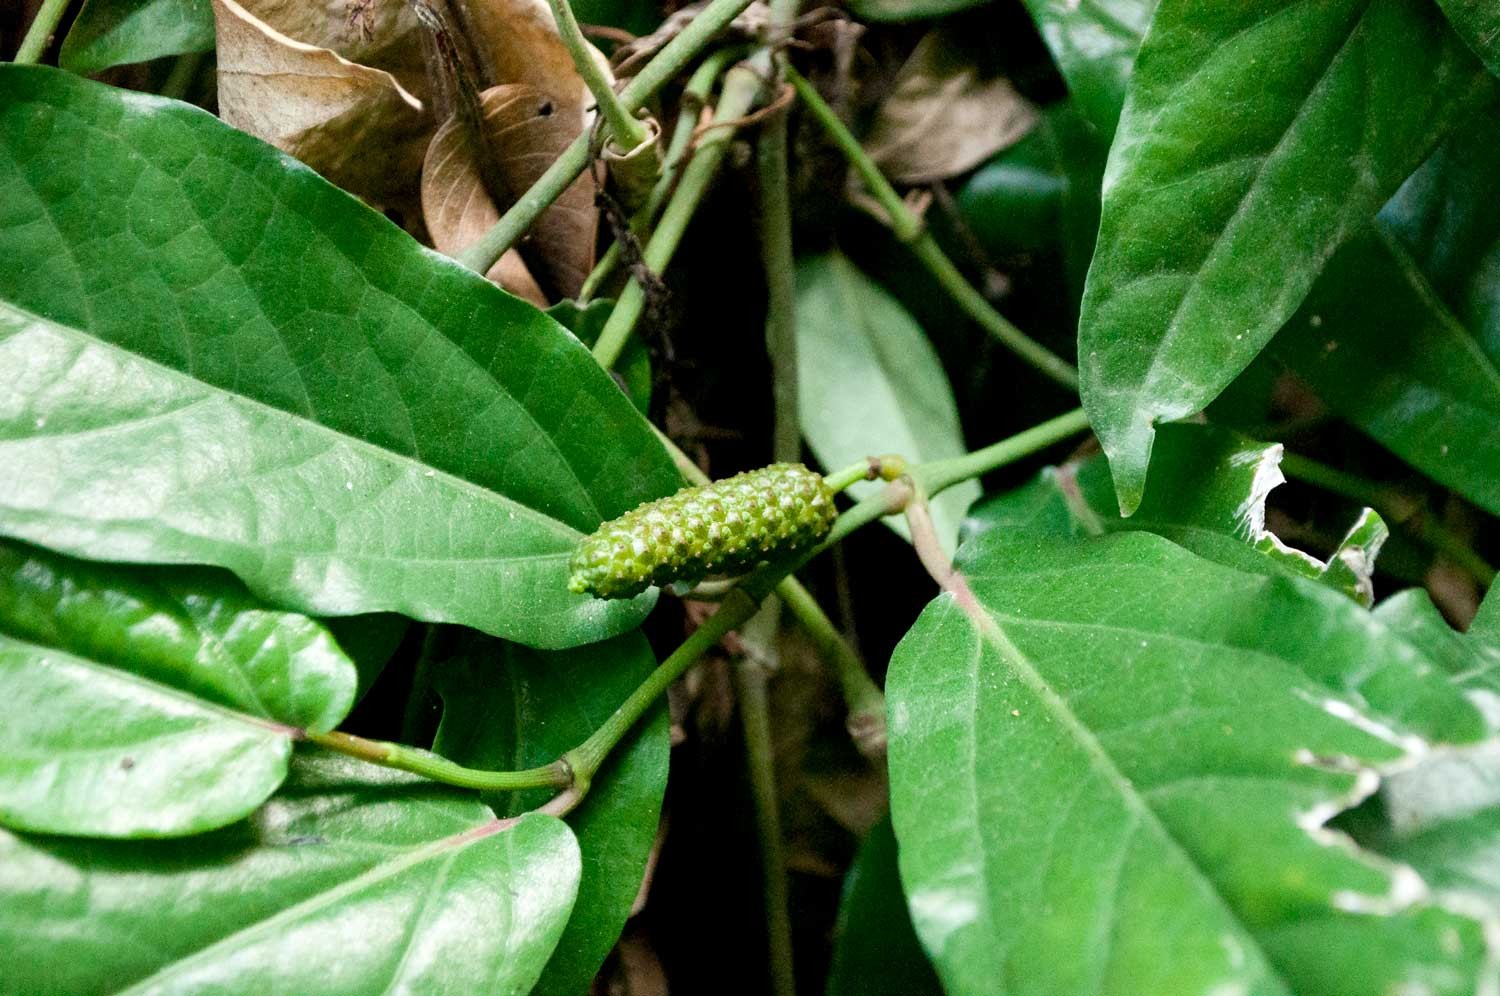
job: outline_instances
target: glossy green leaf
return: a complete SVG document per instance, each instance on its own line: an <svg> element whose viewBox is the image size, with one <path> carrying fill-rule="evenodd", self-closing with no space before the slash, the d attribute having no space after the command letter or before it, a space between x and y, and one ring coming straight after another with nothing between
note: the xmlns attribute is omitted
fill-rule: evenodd
<svg viewBox="0 0 1500 996"><path fill-rule="evenodd" d="M653 384L653 375L648 351L639 337L633 337L626 342L612 372L642 415L648 414ZM547 309L545 313L575 334L584 345L591 347L596 343L614 307L614 300L595 299L582 306L571 300L564 300Z"/></svg>
<svg viewBox="0 0 1500 996"><path fill-rule="evenodd" d="M965 537L993 530L1065 538L1132 530L1157 533L1217 563L1259 573L1285 572L1323 582L1368 606L1373 600L1372 576L1375 560L1389 532L1373 509L1364 511L1326 562L1286 545L1265 526L1267 496L1286 479L1279 468L1283 446L1257 442L1218 427L1186 423L1161 426L1153 451L1151 471L1140 508L1129 519L1119 516L1106 461L1097 456L1045 470L1027 486L977 502L965 524Z"/></svg>
<svg viewBox="0 0 1500 996"><path fill-rule="evenodd" d="M825 996L942 996L941 986L915 934L899 878L896 840L889 820L883 820L868 833L847 875L835 930L833 954Z"/></svg>
<svg viewBox="0 0 1500 996"><path fill-rule="evenodd" d="M1471 741L1483 734L1478 715L1434 665L1366 623L1369 614L1333 592L1295 579L1259 577L1211 564L1158 537L1134 532L1083 542L1036 542L989 534L965 546L960 562L973 597L939 596L896 649L888 679L893 815L913 921L950 993L1297 993L1306 996L1390 991L1417 984L1432 993L1471 993L1487 956L1481 924L1433 905L1411 875L1353 848L1322 824L1374 790L1381 771L1407 763L1433 739Z"/></svg>
<svg viewBox="0 0 1500 996"><path fill-rule="evenodd" d="M1491 0L1437 0L1440 6L1459 35L1485 63L1493 73L1500 75L1500 7Z"/></svg>
<svg viewBox="0 0 1500 996"><path fill-rule="evenodd" d="M636 625L655 596L606 603L566 592L567 561L581 533L677 485L676 470L647 425L574 337L530 306L417 244L392 224L273 149L181 104L103 87L52 69L0 66L0 224L0 298L52 320L39 322L8 307L0 317L0 368L21 372L0 386L0 464L16 471L0 478L0 533L86 556L126 561L208 563L232 569L260 597L322 616L389 610L428 620L453 621L536 645L585 643Z"/></svg>
<svg viewBox="0 0 1500 996"><path fill-rule="evenodd" d="M1493 922L1500 922L1500 808L1489 808L1400 841L1386 850L1389 856L1414 868L1428 884L1446 894L1481 904Z"/></svg>
<svg viewBox="0 0 1500 996"><path fill-rule="evenodd" d="M1500 439L1494 430L1500 415L1500 366L1443 304L1403 246L1389 233L1371 226L1333 259L1299 312L1274 342L1275 355L1297 373L1331 408L1438 481L1451 486L1487 510L1500 513Z"/></svg>
<svg viewBox="0 0 1500 996"><path fill-rule="evenodd" d="M210 834L173 842L100 842L0 834L0 950L6 951L5 988L11 992L123 993L525 993L539 974L567 920L580 874L577 846L562 822L532 814L508 827L470 795L352 761L314 754L299 758L284 790L249 819Z"/></svg>
<svg viewBox="0 0 1500 996"><path fill-rule="evenodd" d="M655 659L643 636L635 634L568 651L541 652L475 635L463 639L434 668L444 705L435 750L466 765L492 769L518 769L546 764L584 741L655 667ZM657 831L668 768L669 740L667 711L662 707L636 727L595 777L582 805L567 817L581 848L582 868L577 907L534 991L559 996L581 996L617 940L638 893ZM502 815L517 814L547 801L547 791L496 795L491 801Z"/></svg>
<svg viewBox="0 0 1500 996"><path fill-rule="evenodd" d="M303 616L267 610L224 573L205 569L123 567L83 562L19 544L0 541L0 824L41 832L116 837L181 835L218 827L246 815L268 797L283 780L296 727L329 730L343 720L355 699L356 669L321 625Z"/></svg>
<svg viewBox="0 0 1500 996"><path fill-rule="evenodd" d="M1500 646L1500 585L1492 585L1486 595L1470 627L1469 634L1486 640L1495 646Z"/></svg>
<svg viewBox="0 0 1500 996"><path fill-rule="evenodd" d="M0 631L15 638L70 651L261 719L322 732L338 726L353 705L357 678L354 666L323 626L301 615L268 610L222 571L185 568L134 568L84 562L25 545L0 540Z"/></svg>
<svg viewBox="0 0 1500 996"><path fill-rule="evenodd" d="M1496 84L1424 0L1273 0L1208 6L1193 0L1162 0L1142 47L1106 172L1099 242L1082 306L1079 349L1083 401L1111 464L1121 508L1128 514L1140 503L1156 425L1202 410L1252 360L1302 301L1324 260L1377 209L1454 124L1496 92Z"/></svg>
<svg viewBox="0 0 1500 996"><path fill-rule="evenodd" d="M215 30L211 0L85 0L60 48L59 63L64 69L87 75L118 65L146 61L167 56L212 50L215 44Z"/></svg>
<svg viewBox="0 0 1500 996"><path fill-rule="evenodd" d="M69 653L0 635L0 810L0 824L36 832L109 837L160 837L195 833L225 825L246 815L274 792L285 776L294 729L208 704L197 697Z"/></svg>
<svg viewBox="0 0 1500 996"><path fill-rule="evenodd" d="M797 265L796 323L800 422L805 439L820 463L831 472L868 457L895 452L914 464L963 454L966 450L951 387L936 353L920 327L896 299L837 252L801 259ZM933 520L947 549L953 549L965 509L980 494L977 482L969 481L939 495L932 503ZM882 488L878 482L859 482L849 490L858 499ZM890 517L884 521L906 536L904 520Z"/></svg>
<svg viewBox="0 0 1500 996"><path fill-rule="evenodd" d="M1104 137L1113 134L1119 118L1137 54L1158 0L1025 0L1028 7L1081 112Z"/></svg>
<svg viewBox="0 0 1500 996"><path fill-rule="evenodd" d="M1456 631L1448 624L1424 589L1413 588L1401 592L1383 601L1375 612L1375 619L1420 648L1424 655L1442 666L1459 686L1469 690L1485 692L1490 711L1500 718L1500 642L1494 643Z"/></svg>

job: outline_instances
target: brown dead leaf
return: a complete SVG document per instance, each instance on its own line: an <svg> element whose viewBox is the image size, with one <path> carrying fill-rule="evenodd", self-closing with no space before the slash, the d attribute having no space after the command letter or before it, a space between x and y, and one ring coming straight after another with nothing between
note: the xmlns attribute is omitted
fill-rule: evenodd
<svg viewBox="0 0 1500 996"><path fill-rule="evenodd" d="M948 40L943 29L935 29L924 36L897 75L893 91L882 104L864 146L890 179L901 184L931 183L968 171L999 151L1016 143L1030 131L1037 121L1036 110L1002 77L982 77L977 67L965 60Z"/></svg>
<svg viewBox="0 0 1500 996"><path fill-rule="evenodd" d="M418 23L408 0L236 0L244 10L281 34L306 44L331 50L350 61L391 72L409 92L425 100L425 74Z"/></svg>
<svg viewBox="0 0 1500 996"><path fill-rule="evenodd" d="M400 202L414 190L430 128L422 103L389 73L351 62L331 50L292 39L260 20L234 0L213 0L216 24L220 115L226 122L283 149L346 190L381 204Z"/></svg>
<svg viewBox="0 0 1500 996"><path fill-rule="evenodd" d="M506 184L505 203L498 208L486 191L459 123L450 118L432 138L423 167L421 189L422 213L436 249L452 256L473 243L499 219L500 212L525 191L579 134L579 121L559 112L559 101L536 87L524 84L506 84L488 89L482 96L482 111L491 146L497 158L495 174ZM537 220L523 249L527 262L560 296L574 297L593 264L599 214L593 205L592 182L587 175L574 182ZM500 283L512 292L527 296L507 282L502 273Z"/></svg>

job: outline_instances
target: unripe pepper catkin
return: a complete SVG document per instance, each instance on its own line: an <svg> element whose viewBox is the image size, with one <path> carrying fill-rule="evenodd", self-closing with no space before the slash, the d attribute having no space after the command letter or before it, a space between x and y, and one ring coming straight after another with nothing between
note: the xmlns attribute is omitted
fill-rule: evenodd
<svg viewBox="0 0 1500 996"><path fill-rule="evenodd" d="M837 515L833 494L821 476L800 464L778 463L703 486L686 488L668 497L647 503L603 525L580 543L571 561L570 591L606 598L629 598L652 586L681 581L696 582L706 576L743 574L773 556L787 555L808 548L828 533Z"/></svg>

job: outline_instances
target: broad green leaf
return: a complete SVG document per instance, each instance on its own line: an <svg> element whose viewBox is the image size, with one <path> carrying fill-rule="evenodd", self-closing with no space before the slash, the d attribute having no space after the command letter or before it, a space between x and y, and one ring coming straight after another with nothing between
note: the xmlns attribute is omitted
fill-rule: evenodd
<svg viewBox="0 0 1500 996"><path fill-rule="evenodd" d="M834 252L802 259L797 264L796 322L800 421L805 439L820 463L830 472L871 456L896 452L914 464L966 453L951 386L934 350L920 327L898 301L841 254ZM947 549L952 551L966 507L980 494L977 482L967 482L939 495L932 503L933 520ZM872 494L882 486L877 482L859 482L849 490L856 499ZM904 520L886 518L891 527L906 536Z"/></svg>
<svg viewBox="0 0 1500 996"><path fill-rule="evenodd" d="M1276 339L1273 350L1335 410L1411 464L1490 511L1500 513L1500 442L1493 428L1500 415L1500 216L1492 209L1500 190L1500 115L1482 115L1443 146L1405 185L1368 228L1332 259L1299 312Z"/></svg>
<svg viewBox="0 0 1500 996"><path fill-rule="evenodd" d="M85 0L60 49L59 64L65 69L85 76L117 65L141 62L167 56L212 50L215 44L214 18L210 0Z"/></svg>
<svg viewBox="0 0 1500 996"><path fill-rule="evenodd" d="M1493 645L1500 646L1500 586L1492 585L1481 604L1469 630L1470 635L1486 640Z"/></svg>
<svg viewBox="0 0 1500 996"><path fill-rule="evenodd" d="M0 541L0 633L108 663L147 679L261 719L322 732L336 728L353 706L357 677L355 668L323 626L301 615L270 610L246 594L234 579L214 570L185 568L132 568L81 561L12 542Z"/></svg>
<svg viewBox="0 0 1500 996"><path fill-rule="evenodd" d="M1275 341L1274 354L1296 372L1330 407L1434 479L1452 487L1488 511L1500 513L1500 440L1493 428L1500 417L1500 366L1444 305L1404 247L1389 233L1372 225L1332 259L1304 305Z"/></svg>
<svg viewBox="0 0 1500 996"><path fill-rule="evenodd" d="M653 385L653 375L648 351L639 337L632 337L625 345L615 365L613 374L638 410L644 415L648 415ZM591 347L596 343L614 307L613 300L595 299L582 306L571 300L564 300L547 309L545 313L575 334L584 345Z"/></svg>
<svg viewBox="0 0 1500 996"><path fill-rule="evenodd" d="M584 741L655 667L655 659L643 636L634 634L570 651L541 652L478 636L465 637L434 669L445 708L434 749L464 764L491 769L516 769L546 764ZM638 893L657 830L668 771L669 737L666 710L661 708L634 729L595 778L583 804L567 817L581 849L582 868L577 907L534 991L559 996L581 996L617 940ZM502 815L517 814L546 801L546 791L495 796L491 801Z"/></svg>
<svg viewBox="0 0 1500 996"><path fill-rule="evenodd" d="M1137 54L1158 0L1026 0L1026 4L1081 112L1104 137L1112 134L1118 121Z"/></svg>
<svg viewBox="0 0 1500 996"><path fill-rule="evenodd" d="M394 655L411 627L410 619L391 613L375 613L321 620L354 664L358 675L355 702L361 701Z"/></svg>
<svg viewBox="0 0 1500 996"><path fill-rule="evenodd" d="M1412 867L1428 885L1444 893L1482 904L1492 923L1500 922L1500 808L1488 808L1397 842L1385 851L1389 856Z"/></svg>
<svg viewBox="0 0 1500 996"><path fill-rule="evenodd" d="M551 817L532 814L509 827L470 795L352 761L313 753L297 760L285 790L245 821L209 834L173 842L77 841L0 833L0 949L5 951L7 991L87 993L524 993L536 979L566 922L579 878L578 850L566 826Z"/></svg>
<svg viewBox="0 0 1500 996"><path fill-rule="evenodd" d="M266 799L282 783L291 749L292 728L209 704L195 696L66 652L0 635L0 812L0 824L35 832L108 837L161 837L196 833L240 819Z"/></svg>
<svg viewBox="0 0 1500 996"><path fill-rule="evenodd" d="M1162 535L1212 561L1258 573L1286 572L1322 582L1368 606L1373 600L1372 576L1375 560L1388 534L1384 523L1372 509L1364 511L1326 562L1286 545L1265 526L1267 496L1286 479L1279 468L1283 446L1257 442L1218 427L1185 423L1162 426L1153 450L1151 472L1140 507L1129 519L1119 516L1106 463L1100 456L1046 469L1029 485L976 503L964 525L966 538L991 530L1062 538L1100 535L1120 531L1146 531Z"/></svg>
<svg viewBox="0 0 1500 996"><path fill-rule="evenodd" d="M1424 655L1444 668L1458 686L1474 692L1482 692L1492 714L1500 719L1500 643L1494 644L1474 636L1459 633L1448 624L1424 589L1414 588L1400 592L1382 602L1375 611L1375 618L1394 632L1418 647Z"/></svg>
<svg viewBox="0 0 1500 996"><path fill-rule="evenodd" d="M1277 0L1211 5L1189 0L1162 0L1142 48L1106 170L1099 242L1082 306L1079 349L1083 401L1111 464L1121 509L1130 514L1141 500L1156 425L1201 411L1252 360L1302 301L1324 260L1377 209L1453 125L1497 91L1495 83L1424 0Z"/></svg>
<svg viewBox="0 0 1500 996"><path fill-rule="evenodd" d="M1024 139L980 168L965 184L955 200L965 223L992 258L1059 247L1075 301L1080 296L1094 245L1099 215L1099 191L1106 148L1069 103L1045 109L1035 129Z"/></svg>
<svg viewBox="0 0 1500 996"><path fill-rule="evenodd" d="M0 532L63 551L112 560L213 564L233 570L260 597L321 616L391 610L429 621L453 621L536 645L576 645L627 629L640 621L655 595L609 603L566 592L567 561L582 531L676 487L676 470L647 425L576 339L537 310L420 246L387 221L268 146L182 104L99 86L51 69L3 66L0 74L0 237L0 298L51 320L42 322L8 307L0 316L0 368L20 372L0 385L0 464L15 471L0 478Z"/></svg>
<svg viewBox="0 0 1500 996"><path fill-rule="evenodd" d="M914 933L898 874L896 840L889 820L883 820L872 829L863 842L846 877L839 913L826 996L941 996L942 988Z"/></svg>
<svg viewBox="0 0 1500 996"><path fill-rule="evenodd" d="M1493 73L1500 75L1500 7L1491 0L1437 0L1459 35L1485 63Z"/></svg>
<svg viewBox="0 0 1500 996"><path fill-rule="evenodd" d="M135 568L86 563L15 543L0 542L0 824L41 832L113 837L181 835L219 827L251 812L282 783L297 727L328 731L342 721L355 699L356 669L321 625L303 616L265 609L224 573L207 569Z"/></svg>
<svg viewBox="0 0 1500 996"><path fill-rule="evenodd" d="M898 647L888 677L893 815L905 886L917 930L950 993L1297 993L1306 996L1392 991L1415 984L1432 993L1471 993L1487 956L1481 924L1433 905L1409 873L1348 845L1324 821L1376 789L1379 772L1407 763L1430 739L1465 742L1483 735L1479 717L1435 666L1367 624L1368 614L1341 596L1304 581L1250 575L1206 562L1159 537L1133 532L1085 542L1035 542L989 534L965 546L959 562L970 590L935 599Z"/></svg>

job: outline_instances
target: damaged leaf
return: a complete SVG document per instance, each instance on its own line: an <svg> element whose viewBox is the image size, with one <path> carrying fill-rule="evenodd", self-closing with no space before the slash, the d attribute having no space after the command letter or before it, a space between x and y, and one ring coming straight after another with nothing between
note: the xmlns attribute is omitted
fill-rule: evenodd
<svg viewBox="0 0 1500 996"><path fill-rule="evenodd" d="M915 185L940 181L967 171L1023 138L1036 125L1037 111L1003 76L983 76L978 66L964 56L943 28L926 33L897 74L891 94L882 102L864 144L869 154L894 183Z"/></svg>
<svg viewBox="0 0 1500 996"><path fill-rule="evenodd" d="M1106 171L1099 238L1082 306L1079 347L1082 400L1111 464L1121 509L1129 515L1141 501L1156 425L1199 412L1250 363L1302 301L1326 258L1364 223L1448 131L1497 92L1495 82L1423 0L1274 0L1206 6L1194 0L1161 0L1141 50Z"/></svg>
<svg viewBox="0 0 1500 996"><path fill-rule="evenodd" d="M448 120L433 136L423 165L421 195L423 216L435 248L454 257L483 235L579 135L578 120L562 112L558 99L530 85L508 84L488 89L482 96L482 112L488 148L495 157L487 174L491 182L504 189L491 192L480 171L464 127L456 117ZM593 266L598 222L590 176L579 176L536 220L524 245L525 257L557 297L574 297ZM503 259L496 265L502 286L544 307L546 301L526 267Z"/></svg>
<svg viewBox="0 0 1500 996"><path fill-rule="evenodd" d="M888 679L893 817L912 920L949 993L1031 992L1137 994L1229 992L1321 996L1388 991L1417 978L1433 993L1471 993L1488 967L1484 925L1436 904L1411 872L1354 847L1324 824L1375 790L1382 772L1410 763L1430 742L1476 742L1485 732L1480 716L1438 669L1406 644L1369 628L1365 611L1333 593L1294 579L1251 575L1203 561L1160 537L1135 532L1085 541L1039 540L991 532L965 545L958 561L968 587L933 601L895 651Z"/></svg>
<svg viewBox="0 0 1500 996"><path fill-rule="evenodd" d="M1221 428L1191 423L1161 426L1153 452L1150 477L1140 509L1128 519L1119 515L1106 462L1097 456L1046 469L1030 484L976 504L964 525L966 538L993 530L1055 537L1094 536L1135 529L1160 534L1212 561L1260 573L1283 571L1322 582L1368 606L1373 602L1372 574L1379 551L1388 534L1385 524L1373 510L1365 509L1326 562L1286 545L1265 526L1267 495L1286 480L1279 468L1283 446L1253 441Z"/></svg>

